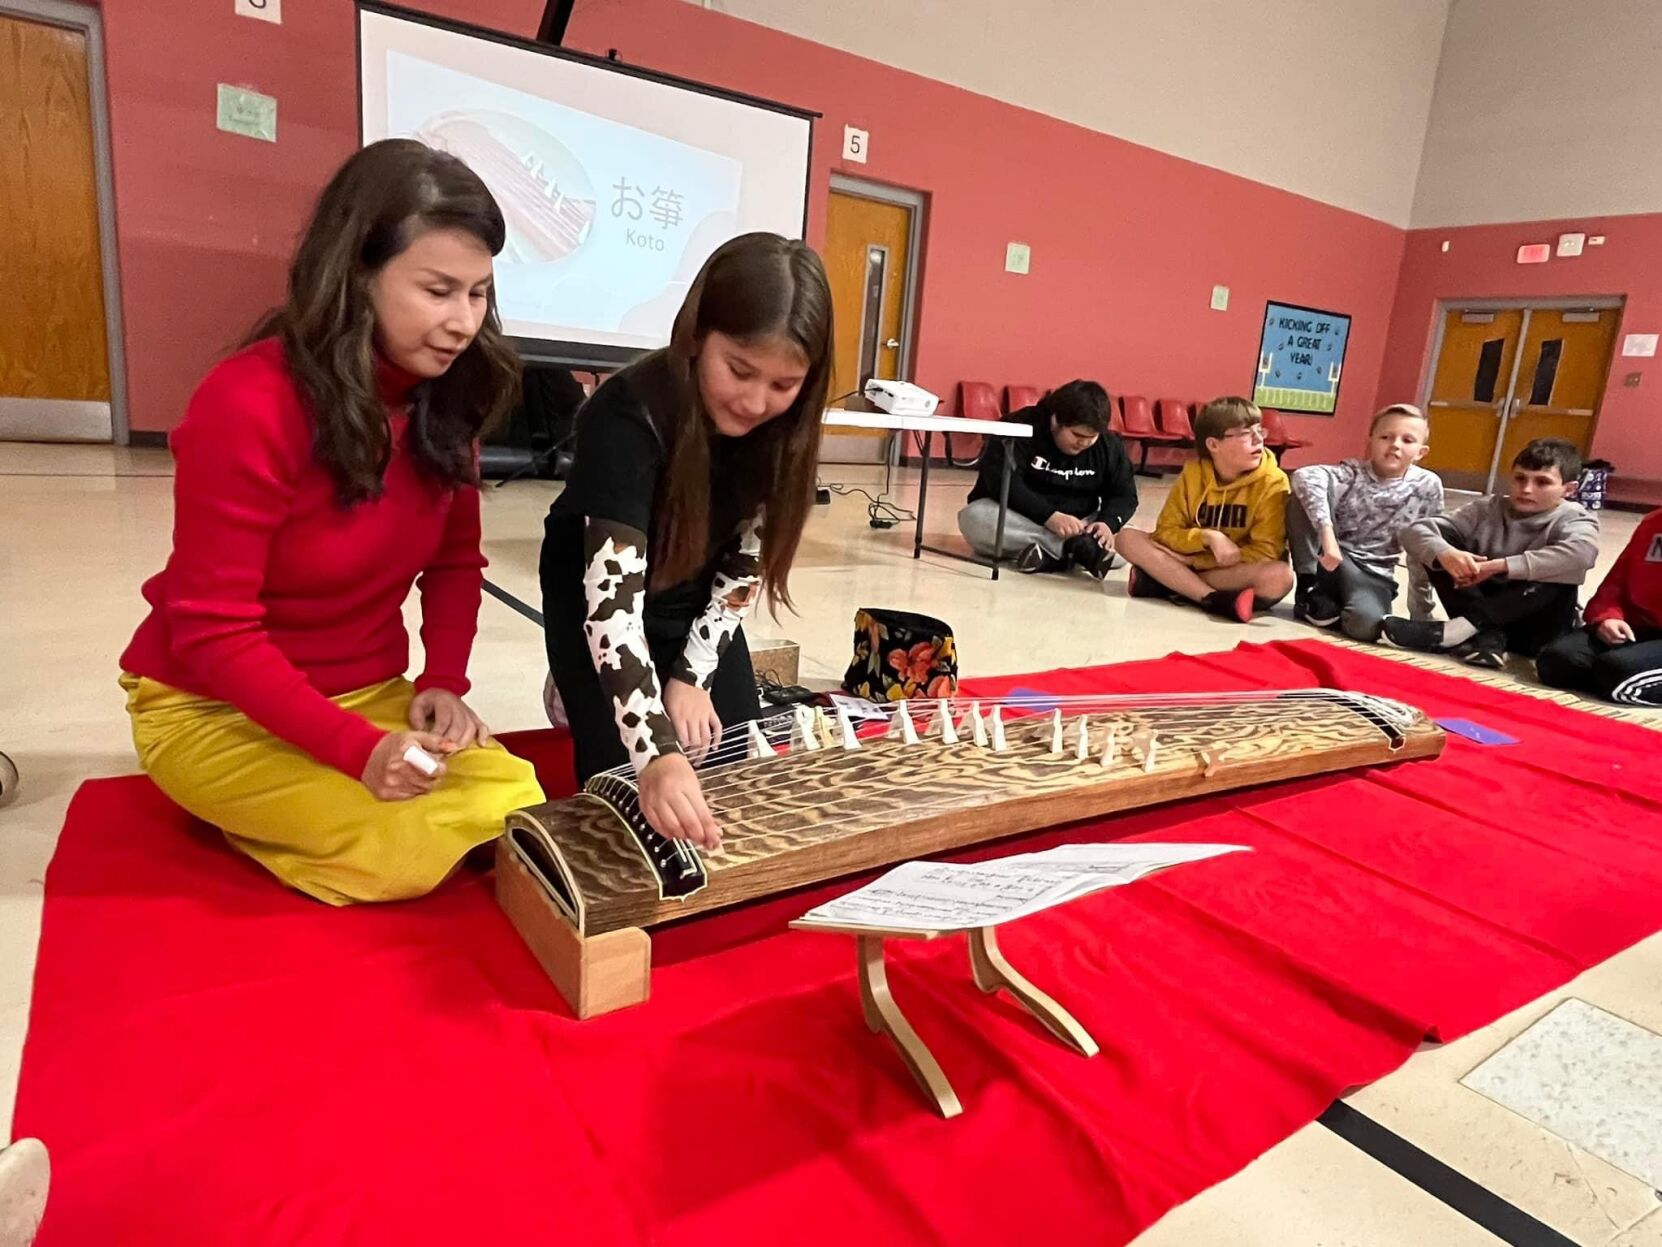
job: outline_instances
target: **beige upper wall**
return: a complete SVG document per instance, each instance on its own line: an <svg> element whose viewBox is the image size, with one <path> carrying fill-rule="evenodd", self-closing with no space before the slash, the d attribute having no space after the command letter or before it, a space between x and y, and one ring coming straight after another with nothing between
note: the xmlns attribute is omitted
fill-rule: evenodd
<svg viewBox="0 0 1662 1247"><path fill-rule="evenodd" d="M1452 8L1412 220L1417 228L1662 211L1662 0L1456 0Z"/></svg>
<svg viewBox="0 0 1662 1247"><path fill-rule="evenodd" d="M1402 226L1409 224L1449 0L1242 0L920 0L691 0L688 1Z"/></svg>

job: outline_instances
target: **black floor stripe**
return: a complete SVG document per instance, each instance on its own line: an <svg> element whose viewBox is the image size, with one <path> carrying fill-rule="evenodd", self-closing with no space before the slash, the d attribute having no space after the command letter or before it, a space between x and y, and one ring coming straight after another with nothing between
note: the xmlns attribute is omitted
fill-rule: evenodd
<svg viewBox="0 0 1662 1247"><path fill-rule="evenodd" d="M517 597L486 579L483 582L483 587L486 592L514 610L540 627L544 626L544 617L542 613Z"/></svg>
<svg viewBox="0 0 1662 1247"><path fill-rule="evenodd" d="M1514 1247L1576 1247L1575 1242L1468 1178L1342 1101L1336 1101L1317 1119L1327 1128L1457 1212Z"/></svg>

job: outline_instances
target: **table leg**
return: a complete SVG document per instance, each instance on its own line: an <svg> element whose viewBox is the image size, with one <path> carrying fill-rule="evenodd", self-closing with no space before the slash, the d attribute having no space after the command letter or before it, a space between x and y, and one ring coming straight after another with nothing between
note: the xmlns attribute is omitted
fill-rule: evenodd
<svg viewBox="0 0 1662 1247"><path fill-rule="evenodd" d="M969 944L973 978L979 989L987 994L1002 988L1010 992L1013 998L1036 1017L1041 1024L1067 1046L1086 1057L1097 1055L1099 1048L1093 1037L1065 1010L1052 998L1037 988L1012 967L1002 954L992 928L984 927L970 931Z"/></svg>
<svg viewBox="0 0 1662 1247"><path fill-rule="evenodd" d="M923 454L919 494L916 510L916 520L914 542L914 559L920 559L923 543L926 505L932 447L933 430L925 430L923 441Z"/></svg>
<svg viewBox="0 0 1662 1247"><path fill-rule="evenodd" d="M962 1105L934 1056L912 1028L893 1000L887 979L883 937L862 935L857 938L862 1009L867 1026L875 1033L886 1033L895 1044L905 1064L943 1118L952 1118L962 1113Z"/></svg>
<svg viewBox="0 0 1662 1247"><path fill-rule="evenodd" d="M992 579L996 581L999 577L1000 564L1003 557L1003 540L1007 513L1009 489L1013 466L1013 447L1006 445L1002 447L1003 461L1001 476L998 519L996 528L995 547L992 563ZM990 452L994 447L989 443L982 453Z"/></svg>

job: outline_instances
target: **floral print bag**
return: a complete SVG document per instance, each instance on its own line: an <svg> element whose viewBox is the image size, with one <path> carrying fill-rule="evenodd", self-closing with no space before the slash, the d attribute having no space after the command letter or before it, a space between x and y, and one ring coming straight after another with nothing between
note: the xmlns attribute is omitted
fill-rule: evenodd
<svg viewBox="0 0 1662 1247"><path fill-rule="evenodd" d="M958 666L954 637L947 623L922 614L874 608L858 609L854 622L854 656L842 683L848 693L877 703L911 698L941 698L954 696L958 686Z"/></svg>

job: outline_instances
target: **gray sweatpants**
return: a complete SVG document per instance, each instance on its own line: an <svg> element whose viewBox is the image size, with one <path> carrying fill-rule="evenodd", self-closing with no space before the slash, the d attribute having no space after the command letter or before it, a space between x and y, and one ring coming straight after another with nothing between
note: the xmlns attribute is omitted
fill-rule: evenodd
<svg viewBox="0 0 1662 1247"><path fill-rule="evenodd" d="M1287 539L1294 572L1300 575L1317 574L1324 591L1334 594L1341 608L1340 629L1348 636L1358 641L1373 642L1378 639L1397 592L1395 580L1345 555L1337 569L1330 573L1322 572L1319 562L1320 548L1319 532L1296 496L1289 496L1287 504ZM1431 589L1422 569L1417 581L1410 567L1409 602L1414 618L1428 618L1431 613ZM1415 595L1424 594L1423 604Z"/></svg>
<svg viewBox="0 0 1662 1247"><path fill-rule="evenodd" d="M983 498L970 503L961 509L957 517L960 532L975 551L983 557L994 557L997 536L998 502L993 499ZM1002 557L1012 557L1036 541L1052 556L1061 557L1064 540L1046 528L1012 509L1006 512Z"/></svg>

